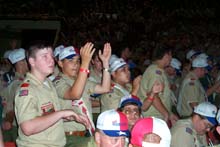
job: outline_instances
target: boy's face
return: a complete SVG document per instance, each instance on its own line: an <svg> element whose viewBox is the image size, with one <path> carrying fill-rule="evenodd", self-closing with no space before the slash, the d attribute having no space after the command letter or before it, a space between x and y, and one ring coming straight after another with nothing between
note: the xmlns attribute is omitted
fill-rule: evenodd
<svg viewBox="0 0 220 147"><path fill-rule="evenodd" d="M118 69L114 72L112 74L114 81L118 82L116 83L121 83L126 84L130 82L130 73L128 65L126 65Z"/></svg>
<svg viewBox="0 0 220 147"><path fill-rule="evenodd" d="M75 56L71 59L65 59L61 61L59 61L59 65L61 68L63 73L68 76L71 77L76 77L78 74L79 69L80 65L80 58L79 56Z"/></svg>
<svg viewBox="0 0 220 147"><path fill-rule="evenodd" d="M30 57L29 62L31 66L31 70L32 69L40 74L45 75L43 76L47 76L52 73L53 73L54 67L54 61L52 48L43 48L45 49L38 50L36 53L35 58L31 58Z"/></svg>
<svg viewBox="0 0 220 147"><path fill-rule="evenodd" d="M141 114L140 113L139 109L137 105L129 104L127 105L125 105L122 111L127 117L128 121L129 127L130 129L136 122L140 117Z"/></svg>

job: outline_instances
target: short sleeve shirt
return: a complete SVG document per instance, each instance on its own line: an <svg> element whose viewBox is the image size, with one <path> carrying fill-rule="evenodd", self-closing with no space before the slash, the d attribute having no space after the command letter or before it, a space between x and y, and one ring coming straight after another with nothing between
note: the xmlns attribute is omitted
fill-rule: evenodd
<svg viewBox="0 0 220 147"><path fill-rule="evenodd" d="M193 110L190 105L190 103L195 102L200 103L206 101L206 95L205 91L198 78L193 72L191 72L187 74L182 83L180 89L180 91L178 99L177 109L180 116L185 117L189 116L192 114Z"/></svg>
<svg viewBox="0 0 220 147"><path fill-rule="evenodd" d="M172 92L170 89L169 81L168 80L164 70L158 67L158 65L154 64L152 64L146 69L142 77L141 84L140 82L140 87L137 94L138 96L142 101L143 102L146 97L146 94L150 92L156 80L164 84L164 88L163 92L160 93L159 96L162 102L168 111L171 112L171 102ZM161 113L153 106L151 106L147 111L142 113L144 117L150 116L154 116L163 119L163 117Z"/></svg>
<svg viewBox="0 0 220 147"><path fill-rule="evenodd" d="M62 109L71 109L75 111L77 113L82 113L80 109L76 104L77 100L68 100L64 99L65 92L72 86L75 81L75 79L73 78L71 78L63 74L60 74L59 76L55 78L54 82L53 82L57 91L57 92ZM90 113L88 113L91 120L92 120L92 110L91 103L90 98L89 100L91 94L94 93L94 90L96 83L89 81L87 81L83 92L81 100L84 102L86 107L89 112ZM84 131L85 129L84 125L81 124L74 121L69 121L71 122L64 122L64 128L65 132L76 131Z"/></svg>
<svg viewBox="0 0 220 147"><path fill-rule="evenodd" d="M188 119L178 120L176 124L171 128L171 133L172 137L171 142L171 147L182 147L183 145L187 147L206 147L207 145L206 136L204 135L197 135L196 131L193 128L192 122L191 118Z"/></svg>
<svg viewBox="0 0 220 147"><path fill-rule="evenodd" d="M25 79L21 85L18 89L16 93L15 100L15 114L19 125L24 122L33 119L37 117L46 115L51 113L61 110L56 91L51 81L46 79L43 83L37 79L34 75L28 73ZM50 127L39 133L33 135L27 136L23 133L20 127L19 128L18 133L19 135L16 141L18 146L42 147L51 146L64 146L66 142L63 126L63 122L64 121L60 120Z"/></svg>

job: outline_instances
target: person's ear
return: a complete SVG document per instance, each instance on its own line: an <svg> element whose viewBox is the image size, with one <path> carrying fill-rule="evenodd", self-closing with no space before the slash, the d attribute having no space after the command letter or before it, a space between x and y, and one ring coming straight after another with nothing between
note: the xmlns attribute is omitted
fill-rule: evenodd
<svg viewBox="0 0 220 147"><path fill-rule="evenodd" d="M61 68L63 68L63 62L59 60L58 62L58 66Z"/></svg>
<svg viewBox="0 0 220 147"><path fill-rule="evenodd" d="M29 64L33 67L35 64L34 58L31 58L31 56L28 60Z"/></svg>

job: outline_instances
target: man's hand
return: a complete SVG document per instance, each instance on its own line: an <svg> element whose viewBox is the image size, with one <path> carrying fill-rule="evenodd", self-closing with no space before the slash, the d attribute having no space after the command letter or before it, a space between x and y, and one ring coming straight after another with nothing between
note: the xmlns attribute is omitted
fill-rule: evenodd
<svg viewBox="0 0 220 147"><path fill-rule="evenodd" d="M109 66L109 61L111 54L111 48L110 43L105 43L104 45L103 54L100 49L99 51L99 57L101 60L103 64L104 69L105 68Z"/></svg>

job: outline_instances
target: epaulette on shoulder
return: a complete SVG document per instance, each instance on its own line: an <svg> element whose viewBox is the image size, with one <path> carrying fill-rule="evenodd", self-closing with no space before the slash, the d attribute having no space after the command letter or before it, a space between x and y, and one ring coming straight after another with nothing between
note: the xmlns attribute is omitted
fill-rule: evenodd
<svg viewBox="0 0 220 147"><path fill-rule="evenodd" d="M61 79L61 76L56 76L53 81L54 82L55 82Z"/></svg>

